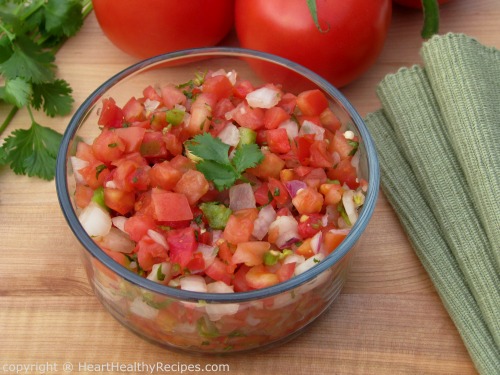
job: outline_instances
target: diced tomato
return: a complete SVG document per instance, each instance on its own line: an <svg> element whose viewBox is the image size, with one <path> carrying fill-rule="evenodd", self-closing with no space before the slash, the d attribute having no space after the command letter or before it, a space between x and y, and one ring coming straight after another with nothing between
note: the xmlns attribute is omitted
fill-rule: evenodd
<svg viewBox="0 0 500 375"><path fill-rule="evenodd" d="M320 187L320 192L325 196L324 201L325 205L337 205L340 201L342 197L342 188L340 184L333 183L329 183L327 184L322 184Z"/></svg>
<svg viewBox="0 0 500 375"><path fill-rule="evenodd" d="M95 157L104 163L108 164L114 161L119 159L123 154L126 148L124 141L113 131L107 129L103 129L99 136L95 139L92 145L92 150Z"/></svg>
<svg viewBox="0 0 500 375"><path fill-rule="evenodd" d="M192 136L203 133L208 131L211 123L212 111L216 103L216 99L215 95L202 93L197 96L195 100L191 106L191 115L189 123L187 129L190 135Z"/></svg>
<svg viewBox="0 0 500 375"><path fill-rule="evenodd" d="M264 259L264 255L270 248L270 243L263 241L251 241L245 242L238 243L236 250L232 258L232 262L235 264L243 263L248 266L253 266L263 264Z"/></svg>
<svg viewBox="0 0 500 375"><path fill-rule="evenodd" d="M94 162L83 168L79 170L80 175L82 176L88 186L93 189L97 189L98 187L103 186L105 181L107 181L111 173L109 169L106 165L99 161L94 161Z"/></svg>
<svg viewBox="0 0 500 375"><path fill-rule="evenodd" d="M281 170L285 167L285 163L280 157L275 154L270 152L265 152L263 161L260 164L253 168L248 169L247 172L257 177L262 178L267 178L271 177L279 179L280 174Z"/></svg>
<svg viewBox="0 0 500 375"><path fill-rule="evenodd" d="M76 186L75 195L75 203L77 207L82 208L86 207L90 202L92 198L94 193L93 189L85 185L81 184L77 184Z"/></svg>
<svg viewBox="0 0 500 375"><path fill-rule="evenodd" d="M284 109L286 113L291 114L294 112L296 105L297 101L297 97L294 95L290 93L285 93L278 104L279 107Z"/></svg>
<svg viewBox="0 0 500 375"><path fill-rule="evenodd" d="M125 121L129 122L140 121L144 121L145 119L144 107L142 103L138 101L135 97L131 97L125 105L122 110Z"/></svg>
<svg viewBox="0 0 500 375"><path fill-rule="evenodd" d="M333 138L330 143L329 150L331 152L337 152L341 159L345 159L349 157L352 152L354 148L348 141L345 137L342 132L336 131Z"/></svg>
<svg viewBox="0 0 500 375"><path fill-rule="evenodd" d="M308 238L313 236L321 230L323 226L322 223L322 215L315 213L307 215L303 215L299 218L298 231L299 235L303 238Z"/></svg>
<svg viewBox="0 0 500 375"><path fill-rule="evenodd" d="M186 267L191 273L197 273L202 271L205 270L205 262L203 256L203 254L198 252L199 253L194 253L192 257L187 264Z"/></svg>
<svg viewBox="0 0 500 375"><path fill-rule="evenodd" d="M125 128L118 128L114 131L125 144L125 153L138 152L140 149L141 144L143 141L143 139L146 132L146 129L139 127L129 127Z"/></svg>
<svg viewBox="0 0 500 375"><path fill-rule="evenodd" d="M181 173L185 173L189 170L193 170L196 168L194 162L188 158L182 155L178 155L171 159L170 162L171 166L176 169L180 171Z"/></svg>
<svg viewBox="0 0 500 375"><path fill-rule="evenodd" d="M186 173L185 172L175 186L174 191L185 195L190 205L196 204L201 197L208 192L210 186L204 175L200 172L196 170L188 170Z"/></svg>
<svg viewBox="0 0 500 375"><path fill-rule="evenodd" d="M297 97L297 107L299 108L303 115L310 116L319 116L327 108L329 104L327 99L323 92L318 89L314 89L312 90L304 91L300 93Z"/></svg>
<svg viewBox="0 0 500 375"><path fill-rule="evenodd" d="M177 229L169 231L167 237L167 241L169 248L170 262L179 264L183 268L187 266L193 255L193 254L197 247L197 241L196 241L194 228L190 227L181 229Z"/></svg>
<svg viewBox="0 0 500 375"><path fill-rule="evenodd" d="M153 188L152 193L152 200L155 210L156 219L160 221L174 221L193 220L193 215L187 197L183 194L166 191L157 188Z"/></svg>
<svg viewBox="0 0 500 375"><path fill-rule="evenodd" d="M164 105L169 109L174 108L176 104L182 105L186 104L187 99L183 92L178 88L172 85L166 85L161 88L161 96L163 100Z"/></svg>
<svg viewBox="0 0 500 375"><path fill-rule="evenodd" d="M138 242L141 238L145 236L150 229L154 230L156 228L156 224L154 218L148 215L140 215L136 214L136 215L129 217L126 221L124 227L125 232L129 234L130 238L134 241Z"/></svg>
<svg viewBox="0 0 500 375"><path fill-rule="evenodd" d="M268 188L270 193L273 198L279 205L283 205L289 201L290 196L288 193L288 191L284 185L279 180L272 177L271 176L268 180Z"/></svg>
<svg viewBox="0 0 500 375"><path fill-rule="evenodd" d="M143 141L140 147L140 151L141 155L147 158L167 158L168 153L164 139L162 133L158 131L149 131L144 134Z"/></svg>
<svg viewBox="0 0 500 375"><path fill-rule="evenodd" d="M222 100L220 99L231 97L233 90L233 86L229 79L226 75L217 75L206 78L202 86L202 91L205 93L209 93L214 95L217 101Z"/></svg>
<svg viewBox="0 0 500 375"><path fill-rule="evenodd" d="M314 137L310 136L299 136L295 138L295 142L297 146L297 157L301 165L307 166L310 162L310 150L311 146L314 142Z"/></svg>
<svg viewBox="0 0 500 375"><path fill-rule="evenodd" d="M246 102L242 102L233 110L232 115L233 120L241 127L249 128L253 130L258 130L264 126L264 110L261 108L253 108L249 106Z"/></svg>
<svg viewBox="0 0 500 375"><path fill-rule="evenodd" d="M223 261L226 266L226 269L228 273L233 274L236 268L236 264L234 263L233 262L233 252L235 251L234 247L235 246L230 244L226 241L222 241L218 246L219 250L217 254L219 258Z"/></svg>
<svg viewBox="0 0 500 375"><path fill-rule="evenodd" d="M270 151L274 153L283 154L289 152L291 149L291 147L287 132L284 128L278 128L276 129L272 129L267 131L266 137L268 146Z"/></svg>
<svg viewBox="0 0 500 375"><path fill-rule="evenodd" d="M233 93L235 97L242 99L244 99L250 92L254 91L254 87L250 81L246 80L240 80L235 83L233 90Z"/></svg>
<svg viewBox="0 0 500 375"><path fill-rule="evenodd" d="M124 215L131 211L134 207L135 203L135 194L132 192L128 192L118 189L104 187L104 202L106 206L122 215Z"/></svg>
<svg viewBox="0 0 500 375"><path fill-rule="evenodd" d="M146 165L140 164L136 160L126 159L122 159L117 164L113 172L113 181L118 189L130 192L147 190L150 186L149 173L150 166Z"/></svg>
<svg viewBox="0 0 500 375"><path fill-rule="evenodd" d="M259 206L263 206L272 202L274 202L273 197L269 190L268 185L268 184L264 182L254 191L254 194L256 202Z"/></svg>
<svg viewBox="0 0 500 375"><path fill-rule="evenodd" d="M282 107L277 106L269 108L265 113L263 121L265 129L277 129L280 124L289 119L290 119L290 115Z"/></svg>
<svg viewBox="0 0 500 375"><path fill-rule="evenodd" d="M332 229L323 233L323 242L326 253L329 254L335 250L345 238L349 232L349 230L345 229Z"/></svg>
<svg viewBox="0 0 500 375"><path fill-rule="evenodd" d="M140 267L146 271L150 271L153 265L159 263L163 262L168 259L168 254L167 249L155 241L150 237L146 235L140 239L140 240L137 244L137 259Z"/></svg>
<svg viewBox="0 0 500 375"><path fill-rule="evenodd" d="M291 263L281 264L280 268L275 272L278 277L279 281L279 282L283 282L291 278L294 274L294 272L296 267L296 263L292 262L294 263Z"/></svg>
<svg viewBox="0 0 500 375"><path fill-rule="evenodd" d="M124 117L122 109L117 106L115 100L112 98L105 98L102 102L102 106L99 117L98 124L106 127L117 128L122 127Z"/></svg>
<svg viewBox="0 0 500 375"><path fill-rule="evenodd" d="M251 208L247 209L244 209L233 212L230 216L223 233L223 237L230 243L234 244L238 244L242 242L248 242L251 238L255 221L258 215L258 210L255 208Z"/></svg>
<svg viewBox="0 0 500 375"><path fill-rule="evenodd" d="M234 103L228 98L224 98L220 100L219 100L215 106L213 113L214 118L218 119L222 119L225 120L225 116L228 112L232 111L235 107Z"/></svg>
<svg viewBox="0 0 500 375"><path fill-rule="evenodd" d="M303 241L301 245L296 249L295 254L303 256L307 259L308 258L309 258L315 254L312 248L311 243L312 242L311 238L308 238Z"/></svg>
<svg viewBox="0 0 500 375"><path fill-rule="evenodd" d="M327 170L327 177L333 180L338 180L342 186L345 182L351 189L355 189L359 186L359 182L357 181L357 177L356 168L351 164L352 157L350 157L340 161L336 166Z"/></svg>
<svg viewBox="0 0 500 375"><path fill-rule="evenodd" d="M279 283L279 276L268 271L264 265L257 265L252 267L248 271L245 276L247 283L250 287L256 289L260 289L274 285Z"/></svg>
<svg viewBox="0 0 500 375"><path fill-rule="evenodd" d="M325 170L322 168L313 168L303 179L303 181L310 187L317 188L315 189L319 188L319 186L327 181L327 176Z"/></svg>
<svg viewBox="0 0 500 375"><path fill-rule="evenodd" d="M172 166L169 161L165 161L161 163L157 163L150 169L149 174L152 187L158 187L164 190L173 190L175 186L182 176L182 172Z"/></svg>
<svg viewBox="0 0 500 375"><path fill-rule="evenodd" d="M228 285L232 285L232 274L228 273L226 265L224 262L217 258L215 258L213 262L205 270L205 272L208 276L217 281L221 281Z"/></svg>
<svg viewBox="0 0 500 375"><path fill-rule="evenodd" d="M149 85L143 90L143 94L144 98L160 102L160 103L164 102L162 100L162 98L160 95L153 86Z"/></svg>
<svg viewBox="0 0 500 375"><path fill-rule="evenodd" d="M341 123L337 116L336 116L330 108L327 108L321 113L320 118L321 125L327 130L334 133L336 131L340 129L341 125Z"/></svg>
<svg viewBox="0 0 500 375"><path fill-rule="evenodd" d="M235 272L233 281L234 291L237 292L244 292L249 291L254 289L249 286L246 280L246 275L250 268L244 264L239 267L237 271Z"/></svg>
<svg viewBox="0 0 500 375"><path fill-rule="evenodd" d="M298 192L296 196L291 200L294 206L300 214L306 214L319 213L322 208L324 199L323 195L314 189L315 188L307 187Z"/></svg>

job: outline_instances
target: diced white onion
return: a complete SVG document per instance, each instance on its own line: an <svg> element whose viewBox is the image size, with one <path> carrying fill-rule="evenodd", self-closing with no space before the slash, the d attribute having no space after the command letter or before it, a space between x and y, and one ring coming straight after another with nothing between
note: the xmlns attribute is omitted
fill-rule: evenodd
<svg viewBox="0 0 500 375"><path fill-rule="evenodd" d="M354 201L354 192L351 190L347 190L343 193L342 198L342 202L348 217L352 225L354 225L358 218L358 215Z"/></svg>
<svg viewBox="0 0 500 375"><path fill-rule="evenodd" d="M236 84L237 76L237 72L234 70L229 71L226 75L233 86Z"/></svg>
<svg viewBox="0 0 500 375"><path fill-rule="evenodd" d="M252 208L256 208L256 203L255 198L252 187L249 183L243 183L236 185L232 186L229 190L229 208L233 211L237 211L243 209Z"/></svg>
<svg viewBox="0 0 500 375"><path fill-rule="evenodd" d="M172 267L170 263L166 262L164 262L160 263L154 264L151 271L147 277L150 280L163 284L167 284L169 281L171 277L171 273ZM161 267L160 273L164 275L164 279L159 281L158 276L158 275L160 267Z"/></svg>
<svg viewBox="0 0 500 375"><path fill-rule="evenodd" d="M116 181L110 180L106 182L105 185L106 188L117 188L117 186L115 182Z"/></svg>
<svg viewBox="0 0 500 375"><path fill-rule="evenodd" d="M75 179L77 183L83 183L85 182L83 177L79 171L89 165L89 162L79 158L75 156L71 156L70 159L71 164Z"/></svg>
<svg viewBox="0 0 500 375"><path fill-rule="evenodd" d="M301 129L300 127L299 134L300 136L308 134L314 134L314 139L317 140L323 140L324 138L325 129L324 128L319 126L308 120L305 120L302 124Z"/></svg>
<svg viewBox="0 0 500 375"><path fill-rule="evenodd" d="M215 71L210 75L213 77L222 75L226 75L227 74L225 70L221 68L222 69L219 69Z"/></svg>
<svg viewBox="0 0 500 375"><path fill-rule="evenodd" d="M356 175L359 175L359 171L360 153L358 152L356 152L352 158L351 160L351 164L356 170Z"/></svg>
<svg viewBox="0 0 500 375"><path fill-rule="evenodd" d="M131 240L128 234L114 227L111 227L108 233L104 236L97 238L96 241L103 247L112 251L124 253L128 254L132 253L135 247L135 243Z"/></svg>
<svg viewBox="0 0 500 375"><path fill-rule="evenodd" d="M262 240L268 232L271 224L276 218L276 213L274 209L271 205L266 205L260 210L257 218L254 222L254 227L252 235L259 240Z"/></svg>
<svg viewBox="0 0 500 375"><path fill-rule="evenodd" d="M279 90L264 86L260 88L253 91L246 95L246 100L249 106L255 108L264 108L268 109L277 105L282 98Z"/></svg>
<svg viewBox="0 0 500 375"><path fill-rule="evenodd" d="M219 133L217 136L222 142L228 145L235 147L237 146L240 140L240 133L238 129L234 124L230 123L231 124L226 125Z"/></svg>
<svg viewBox="0 0 500 375"><path fill-rule="evenodd" d="M324 259L325 257L323 254L319 253L307 259L302 263L296 266L294 273L295 276L299 275L305 272L313 267L318 263Z"/></svg>
<svg viewBox="0 0 500 375"><path fill-rule="evenodd" d="M353 131L349 130L348 130L343 133L343 134L346 139L350 140L354 139L355 134L354 133Z"/></svg>
<svg viewBox="0 0 500 375"><path fill-rule="evenodd" d="M196 275L191 275L183 277L180 280L180 286L182 290L192 291L197 292L207 292L207 286L205 280L202 276Z"/></svg>
<svg viewBox="0 0 500 375"><path fill-rule="evenodd" d="M310 244L312 249L315 254L317 254L321 251L322 243L322 233L323 232L319 231L311 238L311 242Z"/></svg>
<svg viewBox="0 0 500 375"><path fill-rule="evenodd" d="M94 202L90 202L88 206L83 209L79 216L79 220L85 231L92 237L104 236L109 233L112 226L112 223L110 215L106 210Z"/></svg>
<svg viewBox="0 0 500 375"><path fill-rule="evenodd" d="M206 267L210 266L214 261L216 257L217 253L216 248L217 247L208 245L201 243L199 243L197 248L196 253L201 253L203 257L204 261Z"/></svg>
<svg viewBox="0 0 500 375"><path fill-rule="evenodd" d="M159 312L159 310L149 305L143 301L142 297L137 297L130 303L129 308L129 310L133 313L139 316L150 320L155 319Z"/></svg>
<svg viewBox="0 0 500 375"><path fill-rule="evenodd" d="M127 218L123 216L116 216L111 219L114 226L120 230L124 232L126 232L125 231L124 227L127 220Z"/></svg>
<svg viewBox="0 0 500 375"><path fill-rule="evenodd" d="M239 304L235 303L210 303L205 306L206 311L209 316L210 320L215 321L220 320L223 316L228 315L232 315L236 313L239 308ZM233 287L228 285L221 281L218 281L207 284L207 291L210 293L234 293Z"/></svg>
<svg viewBox="0 0 500 375"><path fill-rule="evenodd" d="M160 102L156 100L152 100L148 98L144 102L144 107L146 111L151 112L155 110L159 107L160 103Z"/></svg>
<svg viewBox="0 0 500 375"><path fill-rule="evenodd" d="M165 237L161 234L151 229L148 229L147 234L151 239L157 243L165 248L169 248Z"/></svg>
<svg viewBox="0 0 500 375"><path fill-rule="evenodd" d="M298 125L295 121L291 120L286 120L279 125L278 128L282 128L286 130L289 139L291 140L296 139L294 138L298 136L299 130Z"/></svg>
<svg viewBox="0 0 500 375"><path fill-rule="evenodd" d="M278 237L276 241L276 245L280 248L283 248L289 245L289 242L293 240L299 240L300 238L298 231L298 223L293 217L289 216L279 216L276 220L271 223L269 230L274 229L277 225L278 229Z"/></svg>
<svg viewBox="0 0 500 375"><path fill-rule="evenodd" d="M292 263L296 263L297 266L305 261L305 257L301 255L295 254L290 254L284 259L283 263L285 264Z"/></svg>

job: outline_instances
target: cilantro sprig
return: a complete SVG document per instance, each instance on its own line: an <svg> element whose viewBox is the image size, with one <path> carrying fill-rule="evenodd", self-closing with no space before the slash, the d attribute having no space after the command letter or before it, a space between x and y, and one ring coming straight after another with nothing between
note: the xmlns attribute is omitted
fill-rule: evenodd
<svg viewBox="0 0 500 375"><path fill-rule="evenodd" d="M218 138L213 137L208 133L204 133L196 136L185 143L186 149L193 155L200 159L196 165L197 170L203 173L207 179L213 182L217 190L221 191L230 187L238 180L243 178L242 174L249 168L255 167L263 160L264 156L257 144L246 144L236 149L232 158L229 158L229 152L230 146L224 143Z"/></svg>
<svg viewBox="0 0 500 375"><path fill-rule="evenodd" d="M0 166L7 165L17 174L23 174L49 180L54 178L56 157L62 136L57 132L41 125L34 119L33 110L39 110L51 117L68 115L74 101L71 95L72 90L67 81L56 78L55 54L67 38L76 34L82 25L84 19L92 9L91 0L0 0L0 101L12 105L6 117L0 120L0 136L5 130L20 108L27 108L32 124L26 129L18 129L13 131L0 146Z"/></svg>

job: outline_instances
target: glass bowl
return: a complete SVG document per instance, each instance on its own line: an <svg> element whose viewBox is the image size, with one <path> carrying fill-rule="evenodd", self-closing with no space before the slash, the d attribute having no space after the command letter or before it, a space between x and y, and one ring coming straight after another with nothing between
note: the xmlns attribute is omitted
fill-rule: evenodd
<svg viewBox="0 0 500 375"><path fill-rule="evenodd" d="M56 183L58 196L63 213L72 231L82 246L78 246L88 279L97 297L109 312L121 323L140 336L169 349L201 353L227 353L266 348L286 342L300 333L329 307L339 294L346 280L356 247L369 222L375 207L379 188L379 175L378 162L373 142L361 117L341 93L328 82L309 70L290 61L269 54L237 48L220 47L185 50L154 57L136 64L110 78L93 92L76 111L64 135L57 160ZM364 202L357 220L347 236L331 254L308 270L284 282L262 289L233 293L204 293L189 291L163 285L140 276L123 267L102 251L80 224L74 198L75 179L70 158L75 154L78 143L96 137L99 133L97 122L102 98L113 97L117 103L125 103L131 96L139 95L146 86L160 82L179 84L190 80L195 72L218 69L233 70L256 85L268 81L282 85L284 90L297 93L301 90L318 88L327 96L330 108L337 116L345 129L353 132L359 139L359 160L358 175L368 182Z"/></svg>

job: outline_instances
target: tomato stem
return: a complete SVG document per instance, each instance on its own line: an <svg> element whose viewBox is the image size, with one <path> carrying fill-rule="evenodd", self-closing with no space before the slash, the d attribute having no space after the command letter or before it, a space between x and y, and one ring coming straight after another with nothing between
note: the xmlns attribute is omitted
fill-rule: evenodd
<svg viewBox="0 0 500 375"><path fill-rule="evenodd" d="M323 29L319 23L318 16L316 0L306 0L307 5L309 9L310 13L317 28L321 33L325 33L329 31L330 30L330 26L331 25L327 24L327 29Z"/></svg>
<svg viewBox="0 0 500 375"><path fill-rule="evenodd" d="M422 0L423 11L424 17L424 24L421 33L423 39L428 39L438 32L439 28L439 6L437 0Z"/></svg>

